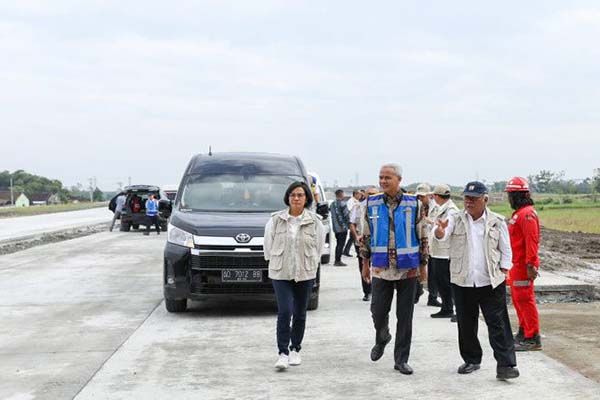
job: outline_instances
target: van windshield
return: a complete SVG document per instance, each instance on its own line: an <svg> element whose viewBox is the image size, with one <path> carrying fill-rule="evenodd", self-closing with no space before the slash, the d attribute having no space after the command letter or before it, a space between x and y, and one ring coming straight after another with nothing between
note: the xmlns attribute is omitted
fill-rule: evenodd
<svg viewBox="0 0 600 400"><path fill-rule="evenodd" d="M222 174L205 176L199 175L192 175L187 178L180 199L180 209L186 209L202 211L229 212L270 212L279 210L285 207L283 199L286 190L293 181L304 181L304 177L296 176L270 175L250 175Z"/></svg>

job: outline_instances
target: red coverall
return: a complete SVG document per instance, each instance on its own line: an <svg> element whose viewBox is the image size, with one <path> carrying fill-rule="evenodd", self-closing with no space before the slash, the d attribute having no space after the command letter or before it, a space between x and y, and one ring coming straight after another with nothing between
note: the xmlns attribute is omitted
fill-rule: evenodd
<svg viewBox="0 0 600 400"><path fill-rule="evenodd" d="M511 287L511 296L519 321L519 325L524 331L525 338L531 338L539 333L539 318L534 291L534 282L527 277L527 264L539 269L539 259L538 252L540 237L539 219L533 206L525 206L514 212L508 226L513 256L512 261L513 265L509 272L509 283Z"/></svg>

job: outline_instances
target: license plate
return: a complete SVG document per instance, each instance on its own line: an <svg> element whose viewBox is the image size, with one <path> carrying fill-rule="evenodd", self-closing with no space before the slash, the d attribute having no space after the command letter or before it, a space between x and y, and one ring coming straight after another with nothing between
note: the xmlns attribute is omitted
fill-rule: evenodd
<svg viewBox="0 0 600 400"><path fill-rule="evenodd" d="M228 269L226 270L222 270L222 282L262 282L262 270L232 269Z"/></svg>

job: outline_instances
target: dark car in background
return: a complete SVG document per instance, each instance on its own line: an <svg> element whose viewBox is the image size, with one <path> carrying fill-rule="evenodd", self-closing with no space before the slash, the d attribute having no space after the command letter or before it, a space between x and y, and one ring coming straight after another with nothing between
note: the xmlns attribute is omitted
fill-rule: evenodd
<svg viewBox="0 0 600 400"><path fill-rule="evenodd" d="M145 203L150 194L154 194L159 202L159 210L158 219L162 230L167 231L168 220L171 214L172 208L172 202L162 190L158 186L150 185L132 185L126 187L109 201L109 209L114 212L116 207L116 198L122 194L126 195L126 200L121 213L121 218L120 230L125 232L130 231L131 228L138 229L140 225L146 225L147 221L145 207Z"/></svg>
<svg viewBox="0 0 600 400"><path fill-rule="evenodd" d="M172 312L186 311L188 299L199 300L209 296L274 298L274 291L268 275L268 262L264 259L263 246L265 226L272 213L285 208L283 197L288 186L295 181L309 182L309 177L301 160L292 156L261 153L216 153L207 155L203 154L194 156L186 168L169 223L167 243L164 252L164 295L167 311ZM318 305L320 284L320 266L310 300L309 309L316 309ZM326 203L318 207L319 214L325 214L329 211Z"/></svg>

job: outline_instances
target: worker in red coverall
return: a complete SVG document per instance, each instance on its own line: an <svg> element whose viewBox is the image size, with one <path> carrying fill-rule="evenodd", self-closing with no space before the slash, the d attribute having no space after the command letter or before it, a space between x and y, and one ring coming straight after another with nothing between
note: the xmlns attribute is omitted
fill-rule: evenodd
<svg viewBox="0 0 600 400"><path fill-rule="evenodd" d="M515 351L533 351L542 349L541 340L539 332L539 316L534 291L534 282L538 275L539 261L538 251L540 239L540 228L539 221L530 192L527 180L520 177L514 177L508 181L505 190L508 194L508 198L511 206L514 211L508 225L513 256L512 260L513 266L509 271L508 281L511 289L511 297L519 320L519 330L515 337Z"/></svg>

